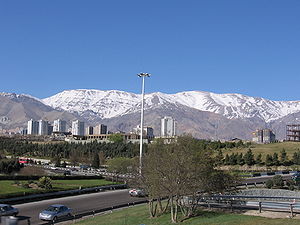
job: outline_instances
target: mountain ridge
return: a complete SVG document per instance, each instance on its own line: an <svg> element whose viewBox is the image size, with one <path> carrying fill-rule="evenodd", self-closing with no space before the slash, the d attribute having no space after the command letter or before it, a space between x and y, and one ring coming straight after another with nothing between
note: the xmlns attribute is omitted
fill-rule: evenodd
<svg viewBox="0 0 300 225"><path fill-rule="evenodd" d="M285 136L285 126L286 124L300 121L300 101L274 101L258 97L254 97L238 94L218 94L210 92L196 91L189 91L172 94L167 94L159 92L145 94L145 125L153 127L155 136L160 136L160 119L165 116L171 116L177 120L177 134L189 133L199 138L210 139L228 139L236 137L243 139L251 139L251 134L253 130L264 128L270 128L275 131L278 139L283 139ZM140 123L141 94L136 94L128 92L115 90L78 89L76 90L66 90L55 95L43 99L39 99L29 95L24 94L6 93L0 93L0 127L7 129L11 128L24 127L29 119L47 119L50 121L59 118L69 121L76 119L84 121L88 125L95 125L101 123L107 124L110 131L120 131L129 132Z"/></svg>
<svg viewBox="0 0 300 225"><path fill-rule="evenodd" d="M168 102L176 104L177 103L202 111L212 112L223 115L229 119L241 119L258 117L262 119L267 123L278 119L293 113L300 112L300 101L274 101L259 97L252 97L240 94L218 94L210 92L196 91L188 91L184 92L179 92L175 94L167 94L160 92L145 94L145 109ZM128 112L132 112L139 108L141 100L141 95L117 90L109 90L105 91L93 89L78 89L74 90L67 90L47 98L41 99L44 103L52 107L70 111L82 113L88 109L96 113L103 119L124 115Z"/></svg>

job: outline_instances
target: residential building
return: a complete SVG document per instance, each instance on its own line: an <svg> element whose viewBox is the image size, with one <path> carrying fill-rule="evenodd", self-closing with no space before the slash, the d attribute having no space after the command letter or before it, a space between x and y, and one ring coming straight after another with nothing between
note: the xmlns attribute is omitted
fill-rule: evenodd
<svg viewBox="0 0 300 225"><path fill-rule="evenodd" d="M27 128L21 128L19 132L21 135L27 135L28 133Z"/></svg>
<svg viewBox="0 0 300 225"><path fill-rule="evenodd" d="M38 122L38 135L48 135L48 125L49 125L48 121L40 120Z"/></svg>
<svg viewBox="0 0 300 225"><path fill-rule="evenodd" d="M34 119L32 119L28 121L27 128L27 134L32 135L37 135L39 130L39 124L38 122L33 120Z"/></svg>
<svg viewBox="0 0 300 225"><path fill-rule="evenodd" d="M93 135L94 133L94 127L90 126L89 125L86 129L86 130L85 134L88 135Z"/></svg>
<svg viewBox="0 0 300 225"><path fill-rule="evenodd" d="M176 124L175 120L171 117L165 117L161 119L161 136L164 137L172 137L176 135Z"/></svg>
<svg viewBox="0 0 300 225"><path fill-rule="evenodd" d="M96 135L103 134L107 134L108 133L107 130L107 126L103 124L98 124L100 125L95 126L94 130L94 134Z"/></svg>
<svg viewBox="0 0 300 225"><path fill-rule="evenodd" d="M289 124L291 125L286 125L286 140L289 141L294 141L299 142L300 140L300 124Z"/></svg>
<svg viewBox="0 0 300 225"><path fill-rule="evenodd" d="M72 135L75 135L84 136L84 122L77 120L73 121L72 122Z"/></svg>
<svg viewBox="0 0 300 225"><path fill-rule="evenodd" d="M150 138L154 138L154 131L152 127L144 126L143 129L143 136L147 136L145 137L152 139ZM142 126L138 125L137 127L133 128L132 134L133 133L139 135L140 135L141 129L140 127Z"/></svg>
<svg viewBox="0 0 300 225"><path fill-rule="evenodd" d="M265 144L275 142L275 134L271 131L273 130L267 129L260 129L256 130L256 131L252 133L253 137L252 141L258 143Z"/></svg>
<svg viewBox="0 0 300 225"><path fill-rule="evenodd" d="M54 119L53 128L53 132L67 132L66 121L59 119L55 120Z"/></svg>
<svg viewBox="0 0 300 225"><path fill-rule="evenodd" d="M51 135L53 132L53 126L48 123L48 135Z"/></svg>

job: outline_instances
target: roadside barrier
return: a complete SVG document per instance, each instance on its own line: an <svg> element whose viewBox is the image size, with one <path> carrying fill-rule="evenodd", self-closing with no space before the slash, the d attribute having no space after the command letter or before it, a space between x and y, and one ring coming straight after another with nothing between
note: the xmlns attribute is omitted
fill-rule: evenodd
<svg viewBox="0 0 300 225"><path fill-rule="evenodd" d="M127 184L119 184L121 185L116 185L100 186L96 187L79 189L55 192L46 193L42 194L35 194L26 196L10 198L2 199L0 199L0 203L6 203L10 204L29 202L39 200L55 198L73 195L76 195L89 193L102 191L109 190L123 189L127 188Z"/></svg>

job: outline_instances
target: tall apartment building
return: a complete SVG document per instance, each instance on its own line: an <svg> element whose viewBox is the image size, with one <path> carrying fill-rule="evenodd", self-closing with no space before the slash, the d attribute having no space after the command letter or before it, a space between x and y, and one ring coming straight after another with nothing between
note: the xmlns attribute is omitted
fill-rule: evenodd
<svg viewBox="0 0 300 225"><path fill-rule="evenodd" d="M154 131L152 127L150 127L144 126L143 129L143 136L147 136L149 138L154 138ZM139 135L140 135L141 129L140 127L142 126L138 125L137 127L133 128L133 133Z"/></svg>
<svg viewBox="0 0 300 225"><path fill-rule="evenodd" d="M275 134L271 131L273 130L267 129L259 129L252 133L253 136L252 141L258 143L263 143L263 144L275 142Z"/></svg>
<svg viewBox="0 0 300 225"><path fill-rule="evenodd" d="M49 124L48 121L40 120L38 122L38 135L48 135L48 128Z"/></svg>
<svg viewBox="0 0 300 225"><path fill-rule="evenodd" d="M33 120L34 119L32 119L28 121L27 126L27 134L32 135L37 135L39 130L39 124L38 122Z"/></svg>
<svg viewBox="0 0 300 225"><path fill-rule="evenodd" d="M290 125L286 125L286 140L289 141L294 141L299 142L300 140L300 124L288 124Z"/></svg>
<svg viewBox="0 0 300 225"><path fill-rule="evenodd" d="M51 135L53 132L53 126L48 123L48 135Z"/></svg>
<svg viewBox="0 0 300 225"><path fill-rule="evenodd" d="M77 120L73 121L72 122L72 133L73 135L77 135L84 136L85 131L84 128L84 122Z"/></svg>
<svg viewBox="0 0 300 225"><path fill-rule="evenodd" d="M94 133L94 127L90 126L89 125L86 129L85 134L88 135L93 135Z"/></svg>
<svg viewBox="0 0 300 225"><path fill-rule="evenodd" d="M172 137L176 135L176 124L175 120L171 117L165 117L161 119L161 136L164 137Z"/></svg>
<svg viewBox="0 0 300 225"><path fill-rule="evenodd" d="M58 119L56 120L54 120L53 128L53 132L67 132L66 121L65 121Z"/></svg>
<svg viewBox="0 0 300 225"><path fill-rule="evenodd" d="M21 135L27 135L28 134L27 129L28 128L21 128L19 132Z"/></svg>
<svg viewBox="0 0 300 225"><path fill-rule="evenodd" d="M101 134L107 134L107 126L103 124L100 124L94 127L94 134L98 135Z"/></svg>

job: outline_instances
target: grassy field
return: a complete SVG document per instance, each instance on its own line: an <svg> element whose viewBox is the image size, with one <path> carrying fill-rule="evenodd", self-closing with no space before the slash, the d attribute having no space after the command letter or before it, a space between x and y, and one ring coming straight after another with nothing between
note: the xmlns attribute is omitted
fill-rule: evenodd
<svg viewBox="0 0 300 225"><path fill-rule="evenodd" d="M300 142L283 142L281 143L261 144L253 144L251 147L252 152L256 155L260 154L260 153L264 156L268 155L266 154L271 154L271 155L275 152L279 154L284 148L291 160L292 157L294 152L300 150ZM222 150L224 155L234 153L243 153L243 154L247 152L248 148L234 148L232 149L228 149Z"/></svg>
<svg viewBox="0 0 300 225"><path fill-rule="evenodd" d="M148 209L146 205L137 206L121 210L87 219L74 224L81 225L142 225L140 224L149 225L171 225L170 219L170 215L166 214L157 218L151 219L149 216ZM254 225L293 225L300 224L300 220L284 219L274 219L266 218L255 216L249 216L237 214L233 214L220 212L210 212L204 211L199 213L199 216L186 220L183 222L177 224L192 225Z"/></svg>
<svg viewBox="0 0 300 225"><path fill-rule="evenodd" d="M52 184L53 188L51 191L57 191L73 189L78 189L80 186L81 188L90 187L101 186L106 185L115 184L114 182L103 180L105 179L92 179L90 180L52 180ZM0 181L0 197L14 196L26 194L37 193L42 193L47 191L42 189L26 188L22 187L22 185L16 185L14 181L2 180L4 181ZM24 184L28 182L26 181L20 181L20 184Z"/></svg>

